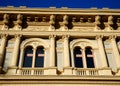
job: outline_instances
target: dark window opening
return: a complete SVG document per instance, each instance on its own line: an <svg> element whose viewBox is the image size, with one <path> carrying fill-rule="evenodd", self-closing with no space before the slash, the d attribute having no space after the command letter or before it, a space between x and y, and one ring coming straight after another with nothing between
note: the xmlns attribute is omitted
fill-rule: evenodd
<svg viewBox="0 0 120 86"><path fill-rule="evenodd" d="M74 55L75 67L82 68L83 68L82 53L81 50L80 52L81 48L77 47L74 49Z"/></svg>
<svg viewBox="0 0 120 86"><path fill-rule="evenodd" d="M44 48L42 47L38 47L36 53L35 66L36 67L43 67L44 65Z"/></svg>
<svg viewBox="0 0 120 86"><path fill-rule="evenodd" d="M93 55L92 50L92 49L88 47L88 49L87 47L85 51L86 57L87 68L95 68L94 63Z"/></svg>
<svg viewBox="0 0 120 86"><path fill-rule="evenodd" d="M32 67L32 63L33 55L33 51L31 46L27 47L26 47L24 56L23 67Z"/></svg>

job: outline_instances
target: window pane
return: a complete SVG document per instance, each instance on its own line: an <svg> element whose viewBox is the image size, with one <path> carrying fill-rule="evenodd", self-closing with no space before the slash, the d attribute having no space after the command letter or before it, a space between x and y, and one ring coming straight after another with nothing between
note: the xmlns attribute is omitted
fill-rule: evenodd
<svg viewBox="0 0 120 86"><path fill-rule="evenodd" d="M91 49L92 48L86 48L86 52L85 50L86 55L86 59L87 67L90 68L94 68L94 62L93 55Z"/></svg>
<svg viewBox="0 0 120 86"><path fill-rule="evenodd" d="M82 56L82 52L81 52L79 47L76 47L74 50L74 55L75 67L82 68L83 68Z"/></svg>
<svg viewBox="0 0 120 86"><path fill-rule="evenodd" d="M36 58L35 67L43 67L44 65L44 51L42 47L40 47L39 49L38 47L36 54Z"/></svg>
<svg viewBox="0 0 120 86"><path fill-rule="evenodd" d="M32 67L32 63L33 53L32 47L27 47L25 50L24 58L23 67Z"/></svg>

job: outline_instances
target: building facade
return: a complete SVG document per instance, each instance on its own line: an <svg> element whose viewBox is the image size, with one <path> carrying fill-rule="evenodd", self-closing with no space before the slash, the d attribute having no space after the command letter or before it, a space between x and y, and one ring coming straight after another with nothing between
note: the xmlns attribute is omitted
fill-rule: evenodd
<svg viewBox="0 0 120 86"><path fill-rule="evenodd" d="M64 7L62 8L57 8L53 7L47 8L27 8L23 6L17 8L10 6L0 8L0 37L1 35L0 42L0 86L59 86L102 86L120 86L120 9L110 9L106 8L100 9L95 8L87 9L73 9Z"/></svg>

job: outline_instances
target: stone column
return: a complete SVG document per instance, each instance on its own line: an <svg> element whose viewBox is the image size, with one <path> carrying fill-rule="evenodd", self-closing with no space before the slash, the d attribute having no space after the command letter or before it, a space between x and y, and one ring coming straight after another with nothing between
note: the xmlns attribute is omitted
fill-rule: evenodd
<svg viewBox="0 0 120 86"><path fill-rule="evenodd" d="M51 44L50 49L50 65L48 66L53 67L55 67L55 37L56 36L53 35L49 36L50 40L50 46Z"/></svg>
<svg viewBox="0 0 120 86"><path fill-rule="evenodd" d="M7 36L9 35L5 34L1 34L1 44L0 48L1 46L0 51L0 72L1 74L2 67L4 56L6 44L7 40Z"/></svg>
<svg viewBox="0 0 120 86"><path fill-rule="evenodd" d="M116 61L117 67L120 68L120 56L116 42L116 36L115 35L111 35L110 38L111 42L114 55L114 57Z"/></svg>
<svg viewBox="0 0 120 86"><path fill-rule="evenodd" d="M33 53L32 64L32 68L36 67L35 66L35 62L36 56L36 48L37 50L36 46L34 49L33 47Z"/></svg>
<svg viewBox="0 0 120 86"><path fill-rule="evenodd" d="M24 48L21 48L20 53L20 55L19 66L17 67L22 68L24 56Z"/></svg>
<svg viewBox="0 0 120 86"><path fill-rule="evenodd" d="M70 67L70 59L69 46L69 37L70 36L66 35L64 37L63 35L64 41L64 67Z"/></svg>
<svg viewBox="0 0 120 86"><path fill-rule="evenodd" d="M8 72L6 73L9 75L16 75L17 73L16 74L17 68L17 66L16 66L18 58L19 53L19 49L21 36L20 34L16 34L15 37L15 43L14 47L13 54L11 62L11 64L8 68Z"/></svg>
<svg viewBox="0 0 120 86"><path fill-rule="evenodd" d="M86 57L85 53L85 49L81 49L80 51L82 52L83 59L82 57L83 63L83 67L86 68L87 68Z"/></svg>
<svg viewBox="0 0 120 86"><path fill-rule="evenodd" d="M16 67L17 62L19 53L19 49L20 45L21 35L20 34L16 34L15 37L15 44L13 52L12 62L11 63L11 67Z"/></svg>
<svg viewBox="0 0 120 86"><path fill-rule="evenodd" d="M102 40L103 36L99 35L97 36L96 37L98 44L101 57L100 57L102 61L102 67L106 68L107 66L107 62L105 52Z"/></svg>

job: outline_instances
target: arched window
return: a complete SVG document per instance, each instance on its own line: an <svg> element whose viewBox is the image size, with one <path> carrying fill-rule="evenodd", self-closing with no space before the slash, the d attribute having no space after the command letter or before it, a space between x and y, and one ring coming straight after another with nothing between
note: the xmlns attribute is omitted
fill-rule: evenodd
<svg viewBox="0 0 120 86"><path fill-rule="evenodd" d="M31 46L27 46L29 47L26 47L24 52L25 52L24 56L23 67L32 67L32 63L33 55L33 48Z"/></svg>
<svg viewBox="0 0 120 86"><path fill-rule="evenodd" d="M25 48L24 52L25 54L24 53L23 67L33 67L31 68L40 67L44 67L44 48L42 47L38 47L37 49L33 49L33 47L29 46Z"/></svg>
<svg viewBox="0 0 120 86"><path fill-rule="evenodd" d="M82 54L81 49L80 47L75 47L74 51L74 55L75 67L82 68L83 68L83 63L82 58L83 58Z"/></svg>
<svg viewBox="0 0 120 86"><path fill-rule="evenodd" d="M35 66L36 67L43 67L44 65L44 48L42 47L38 47L36 53Z"/></svg>
<svg viewBox="0 0 120 86"><path fill-rule="evenodd" d="M94 63L94 59L93 55L92 48L88 47L85 49L86 60L87 68L94 68L95 67Z"/></svg>

